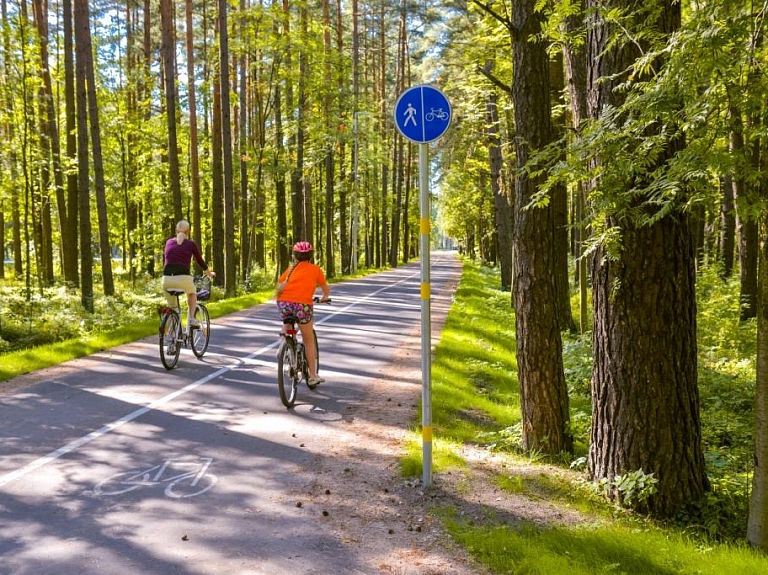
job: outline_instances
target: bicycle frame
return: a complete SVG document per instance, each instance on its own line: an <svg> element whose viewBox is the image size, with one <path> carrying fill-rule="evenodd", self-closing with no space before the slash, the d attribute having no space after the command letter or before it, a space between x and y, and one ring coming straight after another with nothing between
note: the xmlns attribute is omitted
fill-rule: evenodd
<svg viewBox="0 0 768 575"><path fill-rule="evenodd" d="M295 402L298 385L303 379L307 384L308 388L312 390L316 388L317 383L310 383L308 362L303 341L299 341L298 334L298 318L292 315L283 319L286 327L282 335L283 339L277 352L278 364L278 387L282 403L290 409ZM319 374L319 359L320 355L316 331L312 331L315 349L315 371ZM315 297L314 302L320 302L319 298ZM330 304L330 299L325 302Z"/></svg>

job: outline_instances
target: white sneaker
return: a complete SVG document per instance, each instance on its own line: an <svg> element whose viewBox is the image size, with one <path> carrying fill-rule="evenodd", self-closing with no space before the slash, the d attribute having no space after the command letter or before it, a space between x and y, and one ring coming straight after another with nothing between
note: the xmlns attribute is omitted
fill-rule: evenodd
<svg viewBox="0 0 768 575"><path fill-rule="evenodd" d="M192 319L188 319L188 327L193 328L199 328L200 326L200 322L193 318Z"/></svg>

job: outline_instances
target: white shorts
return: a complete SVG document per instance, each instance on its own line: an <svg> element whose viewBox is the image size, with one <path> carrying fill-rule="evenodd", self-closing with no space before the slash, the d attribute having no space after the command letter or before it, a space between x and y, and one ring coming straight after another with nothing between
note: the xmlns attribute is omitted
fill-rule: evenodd
<svg viewBox="0 0 768 575"><path fill-rule="evenodd" d="M187 294L192 293L196 293L196 290L193 279L191 275L164 276L162 278L162 286L163 292L170 306L176 306L176 297L167 293L166 289L178 289L182 290Z"/></svg>

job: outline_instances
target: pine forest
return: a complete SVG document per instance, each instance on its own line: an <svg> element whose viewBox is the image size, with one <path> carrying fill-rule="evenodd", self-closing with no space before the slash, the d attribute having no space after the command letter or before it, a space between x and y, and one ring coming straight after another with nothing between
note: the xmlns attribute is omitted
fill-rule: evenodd
<svg viewBox="0 0 768 575"><path fill-rule="evenodd" d="M443 137L428 144L433 248L456 248L465 257L497 268L515 331L523 450L548 455L575 453L572 398L564 357L570 336L589 334L589 446L584 461L590 481L605 484L608 498L621 499L620 477L653 478L653 490L631 503L634 510L661 519L676 517L690 503L704 500L713 487L702 442L697 285L704 274L739 283L739 321L756 329L754 389L754 467L742 470L750 483L748 542L768 549L768 91L767 2L639 0L0 0L0 234L4 263L0 268L0 331L7 326L12 296L30 300L55 290L73 295L85 314L94 312L95 301L144 287L162 274L162 247L183 219L216 275L216 286L227 299L271 283L288 264L294 241L309 240L328 279L395 266L419 258L419 147L398 132L393 109L400 93L424 83L439 88L451 102L451 125Z"/></svg>

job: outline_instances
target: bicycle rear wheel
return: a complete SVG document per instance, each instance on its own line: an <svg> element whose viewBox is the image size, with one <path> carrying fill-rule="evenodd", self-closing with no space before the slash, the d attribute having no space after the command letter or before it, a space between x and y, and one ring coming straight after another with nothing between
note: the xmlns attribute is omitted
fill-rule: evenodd
<svg viewBox="0 0 768 575"><path fill-rule="evenodd" d="M159 346L161 362L165 368L169 370L174 368L178 361L179 357L181 344L179 336L181 332L181 326L179 314L174 310L170 309L164 314L161 323L159 331Z"/></svg>
<svg viewBox="0 0 768 575"><path fill-rule="evenodd" d="M319 348L317 336L316 331L313 330L313 335L315 347L315 374L319 375L320 362L319 361ZM307 386L312 390L316 388L318 384L310 384L309 374L307 372L306 376Z"/></svg>
<svg viewBox="0 0 768 575"><path fill-rule="evenodd" d="M278 387L282 403L288 408L292 407L296 398L299 375L296 366L296 351L294 345L288 339L284 339L279 348L278 353Z"/></svg>
<svg viewBox="0 0 768 575"><path fill-rule="evenodd" d="M210 336L210 320L207 308L198 302L194 317L199 323L199 328L194 328L191 332L191 347L194 354L197 358L202 358L208 347Z"/></svg>

